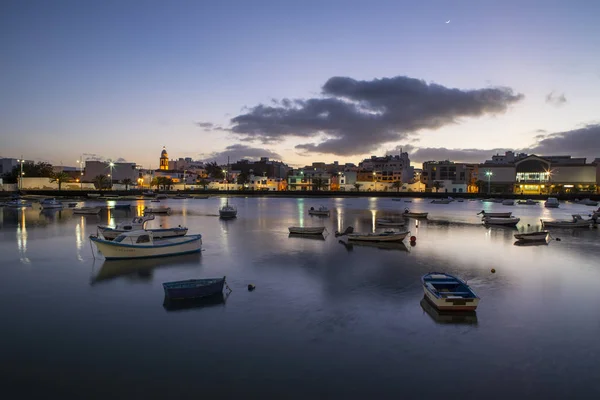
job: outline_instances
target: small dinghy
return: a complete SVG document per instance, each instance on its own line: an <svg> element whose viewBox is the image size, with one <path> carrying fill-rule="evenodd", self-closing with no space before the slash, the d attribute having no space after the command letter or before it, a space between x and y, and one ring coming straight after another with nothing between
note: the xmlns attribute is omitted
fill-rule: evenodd
<svg viewBox="0 0 600 400"><path fill-rule="evenodd" d="M308 214L310 215L323 216L328 216L330 215L330 211L327 207L323 206L321 206L317 209L316 209L313 207L312 207L308 210Z"/></svg>
<svg viewBox="0 0 600 400"><path fill-rule="evenodd" d="M589 220L585 220L578 214L574 214L572 220L545 220L541 219L542 227L566 228L583 228L590 227L594 223L593 219Z"/></svg>
<svg viewBox="0 0 600 400"><path fill-rule="evenodd" d="M231 205L227 203L227 204L220 208L219 211L219 215L221 219L232 219L237 217L237 209L235 206Z"/></svg>
<svg viewBox="0 0 600 400"><path fill-rule="evenodd" d="M519 240L520 241L528 242L547 241L549 235L549 231L541 231L537 232L525 233L514 234L515 239Z"/></svg>
<svg viewBox="0 0 600 400"><path fill-rule="evenodd" d="M356 233L348 234L348 240L353 241L379 242L400 242L404 240L406 236L410 234L410 231L401 232L389 231L379 233Z"/></svg>
<svg viewBox="0 0 600 400"><path fill-rule="evenodd" d="M154 239L152 232L146 231L134 231L121 234L111 241L104 238L101 234L97 235L91 235L90 240L95 244L97 248L107 260L114 259L127 259L160 257L187 254L201 251L202 240L200 234L174 237L163 239Z"/></svg>
<svg viewBox="0 0 600 400"><path fill-rule="evenodd" d="M221 278L195 279L162 283L166 299L171 300L180 300L204 298L217 295L222 295L223 288L226 284L226 277Z"/></svg>
<svg viewBox="0 0 600 400"><path fill-rule="evenodd" d="M412 212L407 208L406 208L403 213L403 217L420 218L427 218L428 214L428 212Z"/></svg>
<svg viewBox="0 0 600 400"><path fill-rule="evenodd" d="M487 212L484 210L483 210L481 211L480 212L476 214L479 215L483 214L483 217L503 218L507 218L511 217L512 213L513 212Z"/></svg>
<svg viewBox="0 0 600 400"><path fill-rule="evenodd" d="M485 225L494 225L511 226L515 226L520 220L520 218L514 217L491 217L485 216L481 219Z"/></svg>
<svg viewBox="0 0 600 400"><path fill-rule="evenodd" d="M559 202L557 198L553 197L550 197L545 201L544 206L547 208L558 208L559 206Z"/></svg>
<svg viewBox="0 0 600 400"><path fill-rule="evenodd" d="M436 199L431 201L431 204L448 204L452 202L454 200L448 199Z"/></svg>
<svg viewBox="0 0 600 400"><path fill-rule="evenodd" d="M73 211L74 214L89 215L97 215L101 212L101 207L82 207L78 208L74 208Z"/></svg>
<svg viewBox="0 0 600 400"><path fill-rule="evenodd" d="M579 204L580 204L588 206L598 206L598 202L594 201L590 199L584 199L579 202Z"/></svg>
<svg viewBox="0 0 600 400"><path fill-rule="evenodd" d="M531 199L526 199L528 200L519 200L517 203L517 204L522 205L536 205L539 203Z"/></svg>
<svg viewBox="0 0 600 400"><path fill-rule="evenodd" d="M431 302L432 305L439 310L452 311L474 311L477 307L480 299L470 287L462 280L450 274L437 272L432 272L424 275L421 279L426 299Z"/></svg>
<svg viewBox="0 0 600 400"><path fill-rule="evenodd" d="M63 208L63 204L55 199L53 198L51 199L45 199L40 202L42 209L61 209Z"/></svg>
<svg viewBox="0 0 600 400"><path fill-rule="evenodd" d="M145 207L143 211L145 215L146 214L170 214L171 212L171 207L160 206L158 207Z"/></svg>
<svg viewBox="0 0 600 400"><path fill-rule="evenodd" d="M502 201L502 205L509 206L513 206L515 204L514 200L508 199L506 199Z"/></svg>
<svg viewBox="0 0 600 400"><path fill-rule="evenodd" d="M387 226L391 227L398 226L404 226L406 222L402 221L396 221L385 219L376 219L376 225L381 226Z"/></svg>
<svg viewBox="0 0 600 400"><path fill-rule="evenodd" d="M319 235L323 233L325 229L325 227L289 227L288 229L291 234L313 235Z"/></svg>

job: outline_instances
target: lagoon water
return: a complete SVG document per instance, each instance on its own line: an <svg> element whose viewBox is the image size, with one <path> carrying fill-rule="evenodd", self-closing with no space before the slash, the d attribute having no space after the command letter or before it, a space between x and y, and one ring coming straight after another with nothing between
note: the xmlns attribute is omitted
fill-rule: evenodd
<svg viewBox="0 0 600 400"><path fill-rule="evenodd" d="M170 216L157 216L148 227L184 225L203 236L203 252L199 255L139 261L106 261L91 248L88 236L95 233L97 224L132 218L142 212L144 201L134 201L131 211L106 209L97 217L73 215L71 210L55 211L0 209L0 301L2 357L0 376L2 392L10 398L42 397L95 398L344 398L555 398L600 399L600 312L600 229L552 230L553 240L542 246L515 246L513 233L540 229L540 218L570 218L571 213L589 214L593 208L566 202L555 210L523 205L507 206L476 201L436 205L423 198L407 203L381 198L231 198L239 211L237 220L219 220L218 209L224 198L207 199L162 200L174 210ZM447 271L465 279L482 299L476 314L456 317L438 314L424 302L419 278L428 271ZM426 221L409 220L410 233L418 238L416 245L385 248L341 244L333 233L352 225L356 231L373 231L375 218L396 217L404 208L431 213ZM224 302L198 303L186 309L171 309L163 305L163 281L225 276L232 291ZM521 219L517 229L483 227L476 213L481 210L510 211ZM288 225L327 226L326 240L288 236ZM309 217L306 209L323 204L333 210L330 218ZM256 291L246 291L249 283L256 284Z"/></svg>

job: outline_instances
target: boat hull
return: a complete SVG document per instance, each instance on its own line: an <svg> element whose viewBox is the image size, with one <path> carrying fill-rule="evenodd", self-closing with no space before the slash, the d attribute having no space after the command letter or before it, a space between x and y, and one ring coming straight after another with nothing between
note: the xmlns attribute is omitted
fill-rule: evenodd
<svg viewBox="0 0 600 400"><path fill-rule="evenodd" d="M325 227L288 227L289 233L296 234L311 234L318 235L323 233L325 229Z"/></svg>
<svg viewBox="0 0 600 400"><path fill-rule="evenodd" d="M153 233L153 237L158 238L167 238L184 236L188 233L188 229L183 227L178 227L176 228L148 229L145 230ZM99 229L103 236L107 239L111 240L115 238L121 234L126 232L130 232L131 230L116 229L110 228L102 228L104 229Z"/></svg>
<svg viewBox="0 0 600 400"><path fill-rule="evenodd" d="M213 279L193 279L185 281L169 282L163 284L164 293L167 298L171 300L179 300L204 298L220 294L222 293L225 282L225 277L221 278Z"/></svg>
<svg viewBox="0 0 600 400"><path fill-rule="evenodd" d="M220 218L225 219L229 219L236 218L237 216L237 212L236 210L232 211L228 210L220 210L219 213Z"/></svg>
<svg viewBox="0 0 600 400"><path fill-rule="evenodd" d="M492 212L490 213L484 212L479 214L483 214L483 217L500 218L508 218L512 216L512 212Z"/></svg>
<svg viewBox="0 0 600 400"><path fill-rule="evenodd" d="M384 220L376 220L376 225L381 226L387 226L391 227L398 226L404 226L406 222L402 221L398 221Z"/></svg>
<svg viewBox="0 0 600 400"><path fill-rule="evenodd" d="M73 213L75 214L86 215L96 215L100 213L101 209L102 208L96 207L98 208L84 208L76 209L78 208L73 209Z"/></svg>
<svg viewBox="0 0 600 400"><path fill-rule="evenodd" d="M428 214L429 213L418 213L406 212L402 215L406 217L419 218L427 218Z"/></svg>
<svg viewBox="0 0 600 400"><path fill-rule="evenodd" d="M514 234L515 239L522 241L528 241L526 242L535 241L547 241L549 234L548 232L535 232L537 233L518 234Z"/></svg>
<svg viewBox="0 0 600 400"><path fill-rule="evenodd" d="M188 254L201 251L202 240L200 235L191 235L180 241L156 244L151 246L136 245L117 243L107 240L100 239L96 237L91 237L91 239L96 245L98 249L107 260L114 259L125 259L146 258L161 257L177 255Z"/></svg>
<svg viewBox="0 0 600 400"><path fill-rule="evenodd" d="M569 221L542 221L542 225L543 227L554 228L586 228L590 226L592 224L588 221L579 221L575 222Z"/></svg>
<svg viewBox="0 0 600 400"><path fill-rule="evenodd" d="M442 311L475 311L478 306L480 299L470 287L464 281L449 274L432 272L422 277L422 281L424 294L427 300L429 300L434 307Z"/></svg>
<svg viewBox="0 0 600 400"><path fill-rule="evenodd" d="M324 216L329 216L330 214L330 212L328 211L324 211L310 210L308 211L309 215Z"/></svg>
<svg viewBox="0 0 600 400"><path fill-rule="evenodd" d="M479 298L469 299L439 299L430 292L425 288L424 289L425 298L438 310L443 311L474 311L477 309L479 302Z"/></svg>
<svg viewBox="0 0 600 400"><path fill-rule="evenodd" d="M170 214L171 212L171 208L150 208L148 207L144 209L144 214Z"/></svg>
<svg viewBox="0 0 600 400"><path fill-rule="evenodd" d="M483 220L484 224L489 225L513 226L517 225L520 220L520 218L516 218L512 217L508 218L504 218L484 217Z"/></svg>
<svg viewBox="0 0 600 400"><path fill-rule="evenodd" d="M376 242L402 242L410 232L401 232L403 233L386 234L388 235L382 234L348 234L348 240L353 241Z"/></svg>

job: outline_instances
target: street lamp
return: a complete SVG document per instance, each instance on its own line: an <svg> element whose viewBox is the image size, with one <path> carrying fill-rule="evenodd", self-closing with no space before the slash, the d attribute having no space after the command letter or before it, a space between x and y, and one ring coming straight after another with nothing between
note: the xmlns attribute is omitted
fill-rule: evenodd
<svg viewBox="0 0 600 400"><path fill-rule="evenodd" d="M112 161L109 163L110 171L111 173L109 175L110 179L111 191L113 187L113 177L112 179L113 173L113 169L115 165Z"/></svg>
<svg viewBox="0 0 600 400"><path fill-rule="evenodd" d="M22 182L24 174L23 169L23 164L25 161L22 156L22 158L17 160L18 163L20 163L20 167L19 184L20 184L19 187L22 191Z"/></svg>
<svg viewBox="0 0 600 400"><path fill-rule="evenodd" d="M493 175L492 171L488 170L485 173L486 177L487 175L488 183L488 194L489 196L491 191L490 188L490 184L491 186L490 180L491 182L491 176Z"/></svg>

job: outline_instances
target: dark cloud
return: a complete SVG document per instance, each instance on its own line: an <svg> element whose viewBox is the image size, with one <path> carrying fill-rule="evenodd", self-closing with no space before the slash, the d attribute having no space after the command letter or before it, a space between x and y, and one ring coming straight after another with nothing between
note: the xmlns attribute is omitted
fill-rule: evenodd
<svg viewBox="0 0 600 400"><path fill-rule="evenodd" d="M361 82L347 77L334 77L329 79L322 88L322 97L306 99L289 99L275 100L269 105L260 104L231 119L231 131L243 138L269 143L278 142L288 137L297 137L313 140L295 147L300 150L341 155L354 155L376 150L382 144L405 139L422 129L437 129L446 125L456 123L463 117L475 117L506 112L508 106L521 100L523 95L514 93L511 88L500 87L470 90L461 90L402 76Z"/></svg>
<svg viewBox="0 0 600 400"><path fill-rule="evenodd" d="M534 132L538 133L543 134L547 133L547 130L543 129L538 129Z"/></svg>
<svg viewBox="0 0 600 400"><path fill-rule="evenodd" d="M227 162L226 161L229 156L230 161L233 162L243 159L253 160L257 160L263 157L267 157L271 159L281 159L282 157L277 153L266 149L250 147L242 144L235 144L226 147L224 151L218 152L214 152L209 155L204 157L203 161L207 162L210 161L216 161L219 163Z"/></svg>
<svg viewBox="0 0 600 400"><path fill-rule="evenodd" d="M600 155L600 123L598 124L590 124L582 128L567 131L535 136L536 142L527 148L514 149L506 148L484 149L456 149L424 147L416 147L410 145L397 146L387 154L397 154L402 150L408 152L411 160L415 162L450 160L457 162L480 163L490 159L492 155L501 154L511 150L517 153L535 154L541 156L564 155L570 155L574 157L584 157L591 161Z"/></svg>
<svg viewBox="0 0 600 400"><path fill-rule="evenodd" d="M600 155L600 124L591 124L581 128L573 130L548 134L538 140L536 144L526 149L521 150L525 152L540 155L569 155L594 159Z"/></svg>
<svg viewBox="0 0 600 400"><path fill-rule="evenodd" d="M565 97L564 93L559 95L555 95L554 92L550 92L546 97L546 103L556 106L560 106L564 105L567 101L566 97Z"/></svg>

